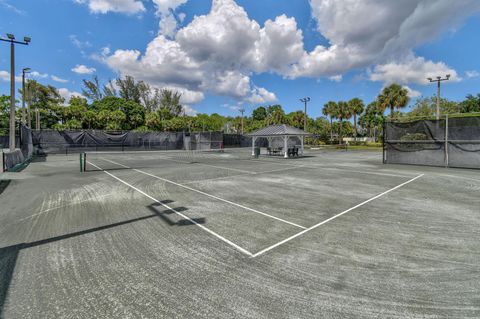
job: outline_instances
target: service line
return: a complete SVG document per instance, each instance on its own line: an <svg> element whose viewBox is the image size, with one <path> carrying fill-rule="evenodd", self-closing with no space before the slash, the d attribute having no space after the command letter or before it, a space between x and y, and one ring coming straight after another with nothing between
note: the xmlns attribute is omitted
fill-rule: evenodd
<svg viewBox="0 0 480 319"><path fill-rule="evenodd" d="M271 250L292 240L304 234L341 216L364 205L385 195L410 183L425 175L421 174L401 184L371 198L338 214L331 217L319 223L296 234L269 247L266 248L256 253L251 256L252 258L257 257Z"/></svg>
<svg viewBox="0 0 480 319"><path fill-rule="evenodd" d="M139 173L155 178L160 180L186 189L215 199L241 208L276 220L299 228L306 229L306 227L297 224L257 210L228 200L219 197L187 186L158 176L152 174L138 169L135 169L117 162L107 159L103 158L103 160L107 161L116 165L121 166L125 168L131 169Z"/></svg>

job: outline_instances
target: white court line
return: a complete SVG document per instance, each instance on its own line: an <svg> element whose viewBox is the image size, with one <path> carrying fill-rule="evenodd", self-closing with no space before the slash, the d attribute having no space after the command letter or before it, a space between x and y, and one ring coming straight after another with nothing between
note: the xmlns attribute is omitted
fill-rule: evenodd
<svg viewBox="0 0 480 319"><path fill-rule="evenodd" d="M109 172L104 170L100 167L90 162L88 163L124 184L133 189L152 200L161 205L169 210L174 212L183 218L196 225L204 230L214 236L233 247L243 253L249 256L252 256L252 253L234 243L213 231L206 227L193 220L187 216L181 213L144 192L132 185L114 175Z"/></svg>
<svg viewBox="0 0 480 319"><path fill-rule="evenodd" d="M233 168L229 168L220 166L212 165L203 163L199 163L193 162L193 163L185 161L172 159L167 157L161 157L162 159L179 163L192 164L210 167L222 169L226 170L230 170L248 174L254 174L254 172L238 169Z"/></svg>
<svg viewBox="0 0 480 319"><path fill-rule="evenodd" d="M261 215L268 217L299 228L306 229L306 227L297 224L268 214L234 202L218 197L190 187L185 185L181 184L175 182L149 173L141 170L135 169L114 161L106 159L102 159L109 162L135 171L152 177L172 184L189 190L227 203L241 208Z"/></svg>
<svg viewBox="0 0 480 319"><path fill-rule="evenodd" d="M252 258L259 256L287 242L308 232L316 228L337 218L353 210L366 204L387 194L397 189L410 183L425 175L421 174L395 187L388 190L369 199L359 204L344 211L325 220L294 235L271 246L264 249L254 254L253 254Z"/></svg>
<svg viewBox="0 0 480 319"><path fill-rule="evenodd" d="M347 168L345 169L337 167L326 167L322 164L308 162L301 165L282 163L278 162L274 160L256 160L252 159L243 161L253 161L261 163L269 163L267 164L273 163L277 165L289 166L294 167L299 167L315 169L330 170L339 170L343 172L349 172L362 174L373 175L387 176L398 177L411 177L412 175L403 175L389 173L385 173L368 171L364 171L352 170Z"/></svg>
<svg viewBox="0 0 480 319"><path fill-rule="evenodd" d="M220 177L206 179L200 180L196 180L182 183L184 184L182 185L199 183L203 182L219 180L233 178L235 177L248 176L253 174L248 173L245 174L241 174L231 175ZM270 173L277 172L285 171L294 169L303 168L303 166L297 166L293 167L278 169L266 171L255 172L254 176L255 175L266 174Z"/></svg>

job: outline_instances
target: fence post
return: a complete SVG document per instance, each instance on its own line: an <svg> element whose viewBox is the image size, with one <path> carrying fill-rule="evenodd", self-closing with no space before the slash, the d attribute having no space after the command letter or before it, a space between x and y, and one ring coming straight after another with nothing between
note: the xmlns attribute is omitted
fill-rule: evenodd
<svg viewBox="0 0 480 319"><path fill-rule="evenodd" d="M448 168L449 166L449 161L448 144L449 126L449 121L448 114L446 114L445 117L445 167Z"/></svg>
<svg viewBox="0 0 480 319"><path fill-rule="evenodd" d="M382 142L382 160L383 164L386 164L386 158L385 154L386 150L385 149L386 141L385 141L387 136L386 133L386 118L383 122Z"/></svg>

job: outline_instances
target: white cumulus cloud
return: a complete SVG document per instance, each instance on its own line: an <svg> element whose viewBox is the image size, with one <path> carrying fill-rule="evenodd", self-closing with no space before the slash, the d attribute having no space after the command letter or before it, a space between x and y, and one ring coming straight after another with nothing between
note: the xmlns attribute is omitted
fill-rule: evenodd
<svg viewBox="0 0 480 319"><path fill-rule="evenodd" d="M54 75L51 75L52 80L56 82L63 83L65 83L70 82L68 80L58 77Z"/></svg>
<svg viewBox="0 0 480 319"><path fill-rule="evenodd" d="M179 28L178 23L185 16L174 12L188 0L152 0L160 18L159 33L147 46L145 53L137 49L126 48L102 54L101 59L112 69L122 75L132 75L157 87L176 87L192 92L199 98L211 93L232 97L240 101L264 103L276 100L276 95L265 88L258 88L252 80L252 75L267 72L274 73L287 78L310 77L325 77L333 81L341 81L344 73L356 69L367 70L368 79L385 83L397 82L403 85L413 83L424 84L426 77L450 73L452 82L461 80L457 72L442 61L431 61L414 54L414 48L434 39L447 30L453 30L475 12L480 12L480 0L458 0L453 7L451 0L410 0L396 1L374 0L310 0L312 14L317 23L317 31L327 40L325 45L318 45L311 51L305 50L302 31L298 27L295 18L284 15L265 21L263 25L249 17L246 11L233 0L212 0L212 7L209 13L197 16L188 24Z"/></svg>
<svg viewBox="0 0 480 319"><path fill-rule="evenodd" d="M476 71L477 70L474 70L470 71L466 71L465 74L467 77L468 78L475 78L480 76L480 72Z"/></svg>
<svg viewBox="0 0 480 319"><path fill-rule="evenodd" d="M330 45L326 46L319 45L311 52L305 52L299 63L294 66L291 77L306 76L316 76L342 74L353 69L368 67L374 64L384 64L393 59L403 58L412 55L412 51L415 47L433 39L446 30L456 27L469 16L476 12L480 11L480 2L476 0L464 0L456 1L454 6L450 0L411 0L395 1L373 0L346 0L342 1L320 0L311 0L310 2L314 18L317 20L318 30L328 41Z"/></svg>
<svg viewBox="0 0 480 319"><path fill-rule="evenodd" d="M73 0L77 3L82 4L88 4L89 9L92 13L96 13L105 14L109 12L115 12L127 14L134 14L144 12L145 8L141 0Z"/></svg>
<svg viewBox="0 0 480 319"><path fill-rule="evenodd" d="M70 70L78 74L93 74L96 70L96 69L92 67L88 67L84 65L78 65L78 64L73 68Z"/></svg>
<svg viewBox="0 0 480 319"><path fill-rule="evenodd" d="M409 97L412 98L416 98L421 96L421 92L420 92L416 90L411 89L409 86L404 85L403 88L407 90L408 94Z"/></svg>
<svg viewBox="0 0 480 319"><path fill-rule="evenodd" d="M393 62L374 66L373 71L370 71L369 77L371 81L380 81L389 84L394 83L406 84L410 83L423 84L429 83L427 78L436 78L438 75L443 77L450 73L450 80L456 82L461 80L456 71L445 64L441 62L436 63L425 59L421 57L414 57L412 56L403 61Z"/></svg>

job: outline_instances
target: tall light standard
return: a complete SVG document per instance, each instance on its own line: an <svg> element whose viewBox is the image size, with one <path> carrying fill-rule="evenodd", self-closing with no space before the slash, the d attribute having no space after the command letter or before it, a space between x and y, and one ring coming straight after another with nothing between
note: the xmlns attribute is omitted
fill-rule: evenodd
<svg viewBox="0 0 480 319"><path fill-rule="evenodd" d="M436 79L428 78L426 79L428 79L430 83L437 82L437 95L436 115L436 119L439 120L440 116L440 82L444 81L448 81L450 77L450 74L447 74L445 78L440 77L442 76L437 76Z"/></svg>
<svg viewBox="0 0 480 319"><path fill-rule="evenodd" d="M245 110L246 109L243 108L239 109L239 111L240 112L242 116L241 117L241 133L243 136L244 132L244 114Z"/></svg>
<svg viewBox="0 0 480 319"><path fill-rule="evenodd" d="M29 68L23 68L22 71L22 123L25 124L26 122L25 101L26 99L25 80L25 74L30 72L31 69Z"/></svg>
<svg viewBox="0 0 480 319"><path fill-rule="evenodd" d="M310 97L306 97L299 100L304 103L304 130L306 133L307 129L307 103L311 100Z"/></svg>
<svg viewBox="0 0 480 319"><path fill-rule="evenodd" d="M14 34L7 34L7 39L3 38L0 38L0 41L10 42L11 59L10 78L11 82L10 89L10 97L11 101L10 110L10 121L9 138L9 143L11 153L15 150L15 69L14 44L28 45L31 40L31 37L24 37L24 41L16 41Z"/></svg>

